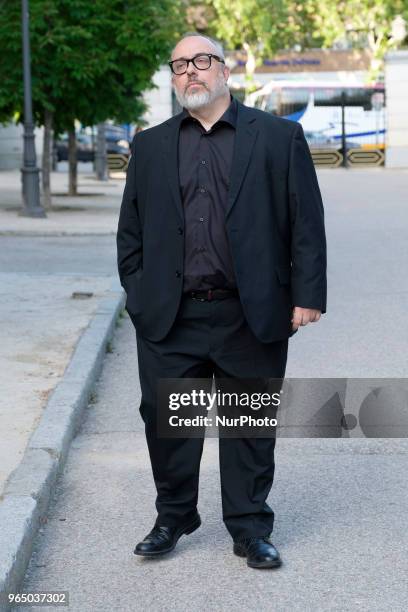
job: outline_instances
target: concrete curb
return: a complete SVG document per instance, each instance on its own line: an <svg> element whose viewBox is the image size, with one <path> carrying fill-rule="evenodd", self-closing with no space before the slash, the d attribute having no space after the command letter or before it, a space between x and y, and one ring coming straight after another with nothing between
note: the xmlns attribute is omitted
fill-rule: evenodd
<svg viewBox="0 0 408 612"><path fill-rule="evenodd" d="M88 326L76 345L73 355L62 379L54 390L45 408L38 426L31 436L20 465L12 472L5 485L4 491L0 499L0 599L0 612L6 612L10 609L4 599L5 593L18 592L31 556L35 538L52 496L58 474L63 470L72 440L81 425L83 413L88 404L92 389L101 370L107 344L113 334L117 318L125 303L125 294L117 281L110 287L110 295L103 299Z"/></svg>

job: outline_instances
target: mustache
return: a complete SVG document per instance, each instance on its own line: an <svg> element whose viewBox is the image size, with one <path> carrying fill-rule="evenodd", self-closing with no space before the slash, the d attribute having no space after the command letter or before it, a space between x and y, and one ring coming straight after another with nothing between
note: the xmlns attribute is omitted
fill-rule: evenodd
<svg viewBox="0 0 408 612"><path fill-rule="evenodd" d="M194 81L190 81L186 86L185 90L186 92L190 85L195 84L199 84L207 88L206 84L200 81L192 80Z"/></svg>

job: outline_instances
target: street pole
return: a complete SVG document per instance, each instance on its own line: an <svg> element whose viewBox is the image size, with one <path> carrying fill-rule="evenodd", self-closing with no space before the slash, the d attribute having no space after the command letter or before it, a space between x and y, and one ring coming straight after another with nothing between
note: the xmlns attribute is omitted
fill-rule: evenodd
<svg viewBox="0 0 408 612"><path fill-rule="evenodd" d="M345 116L346 98L346 94L344 89L341 94L341 102L342 124L342 145L343 159L342 166L346 168L348 167L347 161L346 138L346 131Z"/></svg>
<svg viewBox="0 0 408 612"><path fill-rule="evenodd" d="M46 217L46 213L40 202L39 169L37 166L32 106L31 69L29 30L29 13L28 0L22 0L22 36L23 58L24 92L24 151L23 166L21 169L22 175L23 207L19 213L20 216L39 217Z"/></svg>
<svg viewBox="0 0 408 612"><path fill-rule="evenodd" d="M95 164L97 180L103 181L107 181L109 179L107 171L107 157L106 134L106 130L105 123L103 122L97 125L97 138L95 154Z"/></svg>

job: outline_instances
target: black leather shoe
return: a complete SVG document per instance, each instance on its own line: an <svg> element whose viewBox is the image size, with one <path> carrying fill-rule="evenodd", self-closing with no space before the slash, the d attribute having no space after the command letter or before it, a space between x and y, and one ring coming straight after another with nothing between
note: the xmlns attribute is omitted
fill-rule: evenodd
<svg viewBox="0 0 408 612"><path fill-rule="evenodd" d="M282 563L279 553L272 543L270 541L268 537L253 537L234 542L233 553L242 557L247 557L247 564L249 567L263 569L279 567Z"/></svg>
<svg viewBox="0 0 408 612"><path fill-rule="evenodd" d="M188 522L180 526L155 525L149 534L144 539L142 542L138 543L134 551L134 554L144 556L152 556L161 555L172 551L175 547L181 535L185 534L187 535L192 533L201 526L201 516L197 513L196 517Z"/></svg>

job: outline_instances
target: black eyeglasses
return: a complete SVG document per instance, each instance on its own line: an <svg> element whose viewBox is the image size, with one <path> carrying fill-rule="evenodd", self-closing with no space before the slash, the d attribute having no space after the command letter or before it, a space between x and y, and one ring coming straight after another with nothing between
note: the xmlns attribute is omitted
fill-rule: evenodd
<svg viewBox="0 0 408 612"><path fill-rule="evenodd" d="M189 63L192 62L195 67L199 70L205 70L210 69L212 57L219 62L225 64L224 60L218 56L213 54L199 54L190 59L178 59L168 62L173 74L180 75L186 73Z"/></svg>

